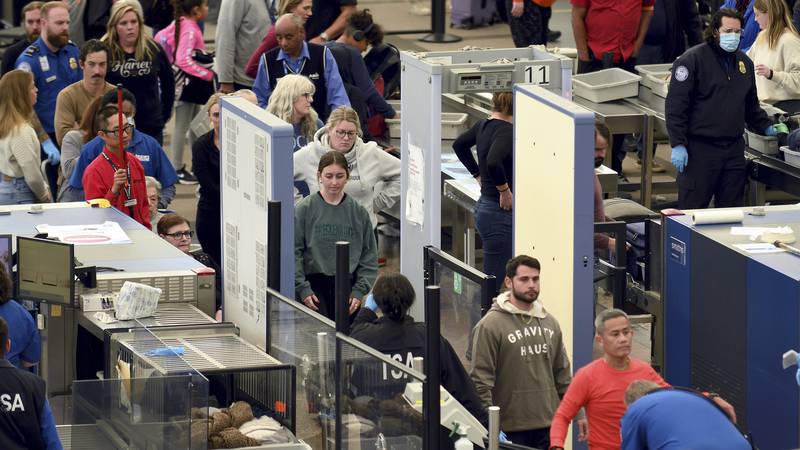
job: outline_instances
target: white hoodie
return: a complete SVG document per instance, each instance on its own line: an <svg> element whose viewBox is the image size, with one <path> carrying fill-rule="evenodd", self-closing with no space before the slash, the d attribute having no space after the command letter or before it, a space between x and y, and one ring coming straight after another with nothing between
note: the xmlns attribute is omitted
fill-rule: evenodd
<svg viewBox="0 0 800 450"><path fill-rule="evenodd" d="M358 136L353 148L344 155L349 165L350 177L345 189L346 193L351 196L369 212L373 227L377 226L377 212L391 209L400 198L400 176L401 164L399 159L380 149L375 142L365 142ZM314 142L308 144L294 153L294 180L306 182L312 195L320 190L317 173L320 158L330 150L326 128L322 127L315 133ZM295 202L301 198L295 188Z"/></svg>

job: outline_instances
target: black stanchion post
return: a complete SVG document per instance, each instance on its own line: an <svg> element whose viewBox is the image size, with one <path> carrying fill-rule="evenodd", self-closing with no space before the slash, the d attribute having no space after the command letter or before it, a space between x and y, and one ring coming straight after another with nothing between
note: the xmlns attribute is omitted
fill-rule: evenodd
<svg viewBox="0 0 800 450"><path fill-rule="evenodd" d="M423 386L423 402L425 430L423 437L423 448L430 450L438 450L438 440L441 417L440 402L441 369L440 354L440 286L426 286L424 299L425 305L426 341L424 364L426 380Z"/></svg>
<svg viewBox="0 0 800 450"><path fill-rule="evenodd" d="M498 290L498 281L493 275L489 275L486 280L484 292L482 292L481 299L481 317L487 313L491 306L493 298Z"/></svg>
<svg viewBox="0 0 800 450"><path fill-rule="evenodd" d="M267 236L267 286L277 292L280 292L281 252L281 203L278 201L269 201L267 211L267 221L268 225ZM268 352L271 348L271 308L269 294L267 294L265 308L266 346Z"/></svg>
<svg viewBox="0 0 800 450"><path fill-rule="evenodd" d="M447 33L445 33L445 0L431 0L431 10L432 32L429 34L420 38L420 41L434 43L447 43L458 42L463 39L459 36Z"/></svg>
<svg viewBox="0 0 800 450"><path fill-rule="evenodd" d="M351 288L350 283L349 258L349 242L341 241L336 243L335 303L335 320L337 333L348 334L349 322L349 300ZM342 397L343 393L341 372L342 362L342 354L341 341L336 338L335 361L334 371L335 387L335 449L341 449L343 428L342 423Z"/></svg>

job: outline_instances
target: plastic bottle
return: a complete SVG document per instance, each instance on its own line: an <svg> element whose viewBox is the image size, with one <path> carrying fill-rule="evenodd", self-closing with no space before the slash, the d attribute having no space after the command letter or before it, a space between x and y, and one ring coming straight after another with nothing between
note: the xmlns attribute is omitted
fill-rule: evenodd
<svg viewBox="0 0 800 450"><path fill-rule="evenodd" d="M455 443L454 446L455 450L474 450L473 444L467 437L467 431L469 427L468 426L460 425L457 430L460 437Z"/></svg>

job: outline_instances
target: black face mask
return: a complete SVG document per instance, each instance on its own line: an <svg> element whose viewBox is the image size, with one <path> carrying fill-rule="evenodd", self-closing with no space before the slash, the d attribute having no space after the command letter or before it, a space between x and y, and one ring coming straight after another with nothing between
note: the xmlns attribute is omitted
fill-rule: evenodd
<svg viewBox="0 0 800 450"><path fill-rule="evenodd" d="M604 159L604 158L596 157L594 160L594 168L598 168L603 165Z"/></svg>

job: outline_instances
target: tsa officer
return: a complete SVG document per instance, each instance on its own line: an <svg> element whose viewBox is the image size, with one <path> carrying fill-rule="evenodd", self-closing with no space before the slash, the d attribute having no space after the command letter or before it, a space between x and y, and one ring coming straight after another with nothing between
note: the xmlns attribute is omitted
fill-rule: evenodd
<svg viewBox="0 0 800 450"><path fill-rule="evenodd" d="M42 144L43 148L42 158L51 160L47 170L51 189L55 199L55 181L57 176L60 154L55 144L54 119L57 97L60 91L73 83L82 79L82 72L78 64L80 53L79 48L69 40L69 12L66 3L58 1L50 1L41 8L41 35L20 56L16 62L16 68L29 71L33 74L38 92L38 99L34 107L40 122L51 139Z"/></svg>
<svg viewBox="0 0 800 450"><path fill-rule="evenodd" d="M63 449L56 431L53 415L47 400L44 380L30 372L16 368L4 357L10 350L11 344L8 325L4 319L0 317L0 448L7 450L38 449L57 450Z"/></svg>
<svg viewBox="0 0 800 450"><path fill-rule="evenodd" d="M754 132L771 136L788 131L784 124L772 125L766 114L760 107L756 91L754 64L738 47L742 31L742 18L736 10L723 8L715 13L705 35L705 42L689 49L674 62L665 108L667 129L672 150L672 163L678 169L679 209L707 208L713 196L715 207L742 207L744 186L746 179L743 136L745 125Z"/></svg>

